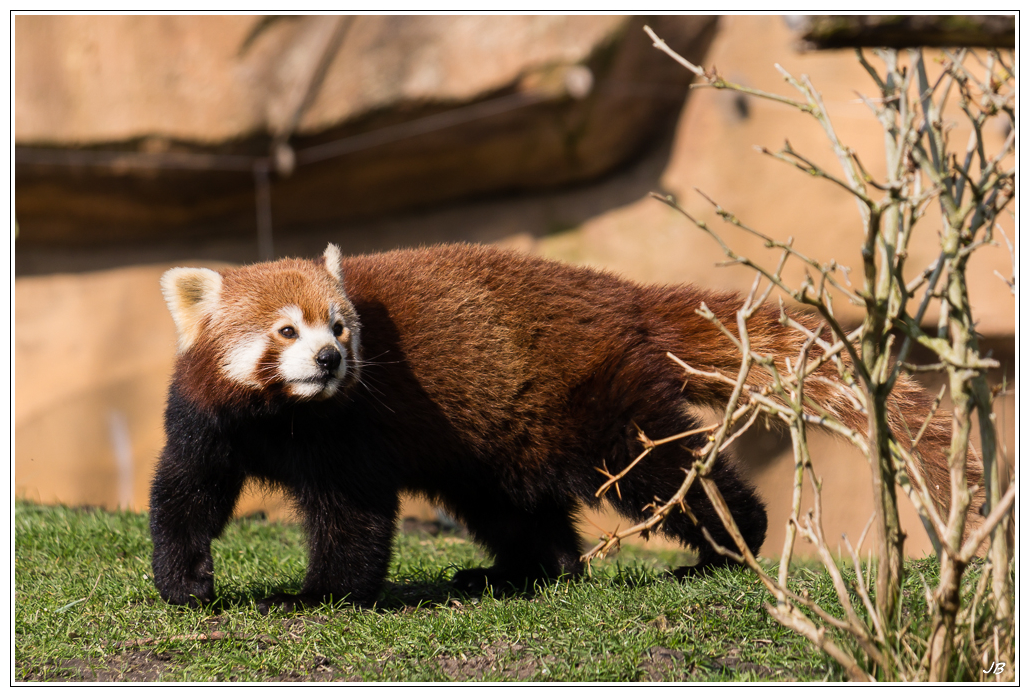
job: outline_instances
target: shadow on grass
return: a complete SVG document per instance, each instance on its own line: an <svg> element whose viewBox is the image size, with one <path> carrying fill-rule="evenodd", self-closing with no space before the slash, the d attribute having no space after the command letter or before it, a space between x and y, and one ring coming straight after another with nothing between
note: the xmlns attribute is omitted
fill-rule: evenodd
<svg viewBox="0 0 1030 697"><path fill-rule="evenodd" d="M619 565L602 580L584 575L577 578L566 577L548 580L541 580L519 587L508 584L494 584L477 593L453 586L450 576L454 569L447 569L398 582L387 581L377 601L366 608L382 613L402 613L408 610L425 607L462 605L477 602L482 598L530 600L544 594L556 584L587 584L605 582L624 588L646 587L662 583L677 582L671 573L656 575L645 568ZM279 587L259 582L221 592L213 603L208 604L204 609L215 615L228 611L256 610L260 601L278 593L298 593L302 582L298 579ZM343 598L328 601L320 605L303 607L291 612L275 611L285 614L308 612L318 608L340 610L356 607Z"/></svg>

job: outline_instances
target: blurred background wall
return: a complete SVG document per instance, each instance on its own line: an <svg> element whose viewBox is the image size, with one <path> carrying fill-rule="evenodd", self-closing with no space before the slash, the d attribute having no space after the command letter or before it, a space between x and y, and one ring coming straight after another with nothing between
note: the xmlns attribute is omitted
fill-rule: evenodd
<svg viewBox="0 0 1030 697"><path fill-rule="evenodd" d="M610 269L640 282L691 283L746 291L754 277L741 267L724 267L718 246L648 192L673 193L684 208L709 221L717 217L695 188L773 238L791 238L810 256L859 268L860 218L848 195L756 152L755 144L777 149L787 140L798 151L834 171L835 159L818 124L782 106L712 89L689 91L690 73L653 48L641 26L648 23L674 50L736 82L783 94L789 91L773 64L809 76L821 91L840 135L874 174L883 168L882 132L856 93L875 89L850 50L802 53L782 17L481 17L19 16L15 20L16 217L15 268L15 496L48 502L145 509L152 468L163 441L161 416L175 348L174 329L159 292L158 277L170 265L235 265L279 255L318 255L330 240L351 254L448 241L482 242ZM1013 262L1004 248L988 248L975 255L971 275L973 306L985 344L1003 364L996 379L1014 387L1015 299L994 271L1010 276ZM826 533L857 538L872 512L867 464L846 444L821 436L812 452L828 498ZM737 452L769 503L772 526L764 553L777 557L790 496L792 464L788 437L763 431L750 437ZM999 428L1009 461L1014 457L1014 399L1010 390L998 400ZM923 225L908 266L919 270L937 256L933 220ZM289 514L281 499L252 491L239 510ZM765 259L766 251L738 231L723 229L726 239L742 253ZM906 510L910 554L930 550L913 511ZM587 536L615 526L607 513L587 513L582 526ZM425 503L408 502L404 514L433 515ZM1007 133L986 134L998 147ZM797 282L803 269L787 267Z"/></svg>

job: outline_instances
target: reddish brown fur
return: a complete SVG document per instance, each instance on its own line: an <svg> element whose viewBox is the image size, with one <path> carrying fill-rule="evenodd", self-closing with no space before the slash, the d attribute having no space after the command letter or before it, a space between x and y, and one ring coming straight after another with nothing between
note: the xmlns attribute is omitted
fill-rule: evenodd
<svg viewBox="0 0 1030 697"><path fill-rule="evenodd" d="M552 395L582 381L620 352L630 349L625 338L639 332L653 340L652 352L670 352L695 368L736 378L742 357L736 347L716 325L696 313L703 301L727 329L737 336L737 313L743 300L735 294L704 291L691 286L637 286L609 274L474 247L410 250L345 260L349 295L360 298L366 294L381 296L395 318L410 320L401 336L417 337L416 355L425 354L434 371L420 381L431 389L437 382L451 389L433 396L458 414L479 411L489 416L465 424L470 428L540 416L549 399L534 400L535 395ZM939 409L920 441L918 453L924 477L942 509L946 512L950 496L947 456L951 437L951 415ZM781 324L777 308L765 307L751 319L747 329L753 351L774 356L781 374L786 374L786 358L796 363L806 336ZM891 420L900 443L909 445L930 413L932 399L916 382L902 375L891 399ZM825 363L808 382L804 389L815 401L837 412L846 426L866 434L868 420L828 382L840 384L834 363ZM724 382L691 376L690 398L722 410L733 388ZM484 374L476 370L475 350L496 354L489 364L510 366L508 374ZM462 346L461 363L442 366L430 356L448 346ZM767 372L756 366L749 375L749 386L758 390L771 381ZM522 349L531 347L557 360L535 366ZM971 451L969 480L976 483L982 476L979 461ZM407 316L407 307L433 307L433 316L415 310ZM578 317L577 331L566 331L565 320ZM468 384L471 393L459 396L452 388ZM802 316L794 317L814 330L816 322ZM443 378L449 369L466 379ZM516 409L517 413L489 414L492 410ZM822 352L814 346L809 359L815 361ZM502 330L493 317L496 312L506 328ZM851 360L842 352L844 365L851 369ZM668 372L675 373L679 369L669 361ZM624 324L612 324L617 316ZM637 326L624 325L628 318ZM655 438L671 434L648 434Z"/></svg>

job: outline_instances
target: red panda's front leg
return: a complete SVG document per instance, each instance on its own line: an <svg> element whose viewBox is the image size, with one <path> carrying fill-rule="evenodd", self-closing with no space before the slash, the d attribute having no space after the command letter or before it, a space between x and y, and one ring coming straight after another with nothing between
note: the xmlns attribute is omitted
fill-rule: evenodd
<svg viewBox="0 0 1030 697"><path fill-rule="evenodd" d="M152 561L155 584L164 600L173 604L196 606L215 600L211 541L221 533L231 516L245 479L242 469L231 464L228 455L228 446L209 425L191 417L173 390L166 416L167 442L157 465L150 496L150 529L154 548Z"/></svg>
<svg viewBox="0 0 1030 697"><path fill-rule="evenodd" d="M210 548L212 539L218 536L231 516L243 483L243 477L197 477L192 463L185 463L162 456L151 490L151 533L154 547L153 558L154 581L163 599L172 604L196 606L214 601L213 562Z"/></svg>

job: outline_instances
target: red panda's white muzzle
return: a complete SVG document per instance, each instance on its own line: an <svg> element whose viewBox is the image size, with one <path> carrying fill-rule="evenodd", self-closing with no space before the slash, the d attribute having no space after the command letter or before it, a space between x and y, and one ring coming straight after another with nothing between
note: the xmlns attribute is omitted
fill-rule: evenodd
<svg viewBox="0 0 1030 697"><path fill-rule="evenodd" d="M288 392L293 396L301 398L325 398L332 396L340 385L347 371L347 367L344 358L346 350L332 334L329 328L321 327L313 327L297 322L298 336L280 352L278 372L288 385Z"/></svg>

